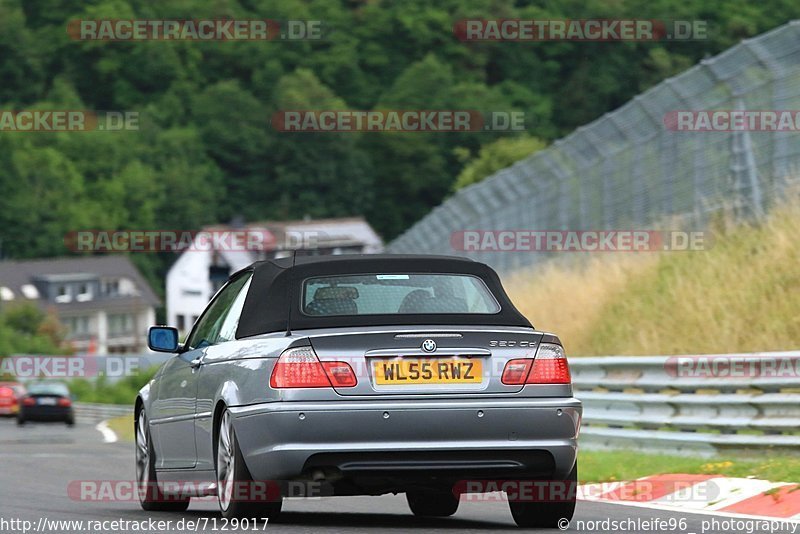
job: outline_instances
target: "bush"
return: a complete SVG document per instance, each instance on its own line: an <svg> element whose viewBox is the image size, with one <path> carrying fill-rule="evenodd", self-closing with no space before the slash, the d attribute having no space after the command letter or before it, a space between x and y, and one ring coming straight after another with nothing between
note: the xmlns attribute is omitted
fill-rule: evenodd
<svg viewBox="0 0 800 534"><path fill-rule="evenodd" d="M111 404L133 404L139 390L151 380L159 366L154 366L148 369L142 370L111 384L104 375L95 380L77 379L70 382L70 389L79 402Z"/></svg>

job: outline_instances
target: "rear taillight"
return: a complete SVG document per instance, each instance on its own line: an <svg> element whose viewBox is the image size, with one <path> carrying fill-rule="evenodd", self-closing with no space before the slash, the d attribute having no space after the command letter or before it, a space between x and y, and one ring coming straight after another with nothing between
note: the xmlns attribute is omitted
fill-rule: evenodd
<svg viewBox="0 0 800 534"><path fill-rule="evenodd" d="M31 397L26 397L23 401L23 405L28 406L32 406L36 405L36 399Z"/></svg>
<svg viewBox="0 0 800 534"><path fill-rule="evenodd" d="M7 387L0 387L0 397L13 397L14 393L12 389Z"/></svg>
<svg viewBox="0 0 800 534"><path fill-rule="evenodd" d="M270 387L275 388L301 388L338 387L353 387L358 383L351 367L346 362L320 362L316 355L311 347L300 347L285 351L279 358L274 367L270 379Z"/></svg>
<svg viewBox="0 0 800 534"><path fill-rule="evenodd" d="M571 384L571 377L567 360L563 348L559 345L547 343L541 343L534 359L516 359L508 361L502 374L502 383L510 385L533 384Z"/></svg>
<svg viewBox="0 0 800 534"><path fill-rule="evenodd" d="M58 406L64 407L68 407L72 405L71 399L67 398L59 398L57 402Z"/></svg>
<svg viewBox="0 0 800 534"><path fill-rule="evenodd" d="M566 359L553 359L547 358L541 359L537 356L530 374L526 382L528 384L567 384L571 383L571 378L568 364Z"/></svg>

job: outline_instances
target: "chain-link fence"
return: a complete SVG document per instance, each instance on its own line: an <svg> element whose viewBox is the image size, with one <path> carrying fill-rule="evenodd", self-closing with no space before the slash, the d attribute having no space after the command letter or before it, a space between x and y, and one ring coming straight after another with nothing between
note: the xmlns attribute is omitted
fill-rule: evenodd
<svg viewBox="0 0 800 534"><path fill-rule="evenodd" d="M674 218L689 222L692 228L704 228L712 215L728 210L737 218L760 217L781 195L800 168L800 141L796 131L676 131L665 126L667 115L682 110L800 110L800 20L742 43L641 94L619 109L607 114L547 148L455 194L388 246L389 252L464 255L489 264L504 272L541 261L546 255L533 252L462 251L451 243L452 235L465 231L658 229L652 226Z"/></svg>

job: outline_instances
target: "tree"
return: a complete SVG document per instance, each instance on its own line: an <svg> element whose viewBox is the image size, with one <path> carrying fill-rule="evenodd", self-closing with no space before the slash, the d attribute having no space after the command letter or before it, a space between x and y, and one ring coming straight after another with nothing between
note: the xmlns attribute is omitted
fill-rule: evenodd
<svg viewBox="0 0 800 534"><path fill-rule="evenodd" d="M461 184L474 181L539 148L525 146L523 133L547 143L623 104L639 92L740 41L800 16L800 3L788 0L701 0L646 2L642 0L566 0L556 3L503 0L379 1L275 0L183 0L179 2L44 0L30 2L8 0L0 3L0 109L73 109L139 111L139 131L49 134L0 133L0 257L28 257L69 253L62 238L70 229L150 227L189 229L241 215L248 219L363 214L389 240L429 212ZM276 132L268 123L273 112L292 106L298 109L443 109L525 113L525 132L291 134ZM218 17L322 20L325 37L320 41L136 42L75 41L65 31L68 19L197 19ZM677 20L706 20L709 39L687 42L461 42L453 34L453 24L462 19L574 19L577 13L583 18ZM137 255L135 260L153 281L162 278L172 256Z"/></svg>
<svg viewBox="0 0 800 534"><path fill-rule="evenodd" d="M54 314L46 313L35 306L27 303L19 304L10 304L4 303L4 307L0 312L0 357L16 354L31 354L52 355L70 353L70 348L63 346L63 329Z"/></svg>
<svg viewBox="0 0 800 534"><path fill-rule="evenodd" d="M517 137L502 138L481 148L478 155L466 164L457 178L453 186L454 191L478 182L501 169L505 168L520 160L533 154L546 147L546 143L540 139L524 135Z"/></svg>
<svg viewBox="0 0 800 534"><path fill-rule="evenodd" d="M264 186L271 189L264 200L266 204L271 200L276 209L272 216L293 218L308 215L315 217L348 216L362 214L368 209L374 199L371 161L357 143L361 134L354 132L285 132L274 130L272 134L272 150L271 157L275 162L275 182ZM346 103L328 87L321 83L310 70L299 69L293 73L282 77L275 87L275 112L290 110L346 110Z"/></svg>
<svg viewBox="0 0 800 534"><path fill-rule="evenodd" d="M219 215L225 220L240 214L252 216L262 211L254 200L253 190L258 188L259 183L270 178L272 173L268 159L269 149L266 129L268 125L266 107L236 81L226 81L212 85L198 94L193 103L197 124L207 153L225 173L225 196L220 199Z"/></svg>

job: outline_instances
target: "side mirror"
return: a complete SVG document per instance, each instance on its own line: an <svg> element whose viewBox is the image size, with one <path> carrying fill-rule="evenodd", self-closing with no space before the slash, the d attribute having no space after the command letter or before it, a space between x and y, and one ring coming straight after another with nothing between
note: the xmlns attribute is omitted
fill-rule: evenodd
<svg viewBox="0 0 800 534"><path fill-rule="evenodd" d="M179 347L178 339L179 335L177 329L173 327L163 326L151 326L148 332L148 346L152 351L161 352L174 353L178 351Z"/></svg>

